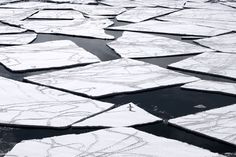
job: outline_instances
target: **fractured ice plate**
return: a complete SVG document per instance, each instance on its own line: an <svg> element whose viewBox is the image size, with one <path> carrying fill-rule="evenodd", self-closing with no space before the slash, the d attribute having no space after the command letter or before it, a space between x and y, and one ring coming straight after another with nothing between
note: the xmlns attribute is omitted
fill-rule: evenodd
<svg viewBox="0 0 236 157"><path fill-rule="evenodd" d="M209 74L211 74L224 77L236 79L236 56L235 54L223 53L205 53L192 57L186 59L169 65L170 68L181 69L189 71L199 72Z"/></svg>
<svg viewBox="0 0 236 157"><path fill-rule="evenodd" d="M27 45L4 47L0 48L0 62L10 69L14 71L33 70L39 69L50 68L60 67L73 65L82 64L92 63L100 61L96 56L81 48L71 41L67 40L58 40L54 41L50 41L42 43L31 44Z"/></svg>
<svg viewBox="0 0 236 157"><path fill-rule="evenodd" d="M1 21L14 20L18 20L18 21L26 19L28 17L37 12L37 10L31 9L14 9L4 8L0 8L0 19Z"/></svg>
<svg viewBox="0 0 236 157"><path fill-rule="evenodd" d="M116 108L106 112L100 114L90 118L78 123L73 124L72 128L73 127L93 127L97 126L112 127L120 127L137 125L150 123L158 121L161 121L161 119L147 112L141 108L132 103L129 103Z"/></svg>
<svg viewBox="0 0 236 157"><path fill-rule="evenodd" d="M0 45L22 45L30 43L35 39L36 39L37 35L36 33L24 33L22 34L13 34L1 35L0 33Z"/></svg>
<svg viewBox="0 0 236 157"><path fill-rule="evenodd" d="M131 24L123 26L120 26L110 27L106 29L115 30L124 30L141 32L160 33L172 34L187 35L206 36L214 36L220 34L222 34L227 32L229 31L225 30L213 28L191 24L186 23L168 22L159 21L155 20L148 20L150 21L146 21L138 23Z"/></svg>
<svg viewBox="0 0 236 157"><path fill-rule="evenodd" d="M184 7L187 8L203 9L214 10L232 10L232 11L236 9L220 4L220 3L204 2L194 2L188 1L185 5Z"/></svg>
<svg viewBox="0 0 236 157"><path fill-rule="evenodd" d="M107 44L107 45L113 49L120 55L123 57L128 58L138 58L155 57L172 56L179 55L194 54L212 51L211 49L206 48L196 45L168 38L149 34L141 33L129 32L125 31L122 36L118 38L118 39Z"/></svg>
<svg viewBox="0 0 236 157"><path fill-rule="evenodd" d="M105 16L114 15L118 15L123 12L127 10L126 9L121 7L114 7L99 5L76 5L72 4L71 6L73 9L81 12L88 15L107 15ZM66 5L67 7L70 5Z"/></svg>
<svg viewBox="0 0 236 157"><path fill-rule="evenodd" d="M39 12L35 14L28 18L33 19L63 19L67 20L80 19L84 19L84 18L83 14L77 11L73 10L43 10L39 11Z"/></svg>
<svg viewBox="0 0 236 157"><path fill-rule="evenodd" d="M201 80L198 81L186 84L182 86L181 87L181 88L188 89L204 91L206 91L218 93L223 93L227 94L236 95L236 83L221 82L217 81Z"/></svg>
<svg viewBox="0 0 236 157"><path fill-rule="evenodd" d="M16 33L21 33L26 31L26 29L16 27L7 25L5 24L0 23L0 34Z"/></svg>
<svg viewBox="0 0 236 157"><path fill-rule="evenodd" d="M86 4L93 3L97 3L97 1L95 0L45 0L49 2L64 3L72 3L75 4L73 3L78 4Z"/></svg>
<svg viewBox="0 0 236 157"><path fill-rule="evenodd" d="M236 54L236 33L229 33L231 34L227 34L213 37L209 38L202 39L196 40L194 41L204 46L209 47L212 49L223 52L232 53Z"/></svg>
<svg viewBox="0 0 236 157"><path fill-rule="evenodd" d="M74 68L52 72L34 76L26 77L27 80L48 86L50 86L74 92L86 94L86 95L95 97L114 94L120 93L140 91L149 89L153 88L162 87L181 84L198 80L198 78L182 74L169 70L162 68L158 66L143 62L124 58L125 59L120 59L98 63L92 64L87 66Z"/></svg>
<svg viewBox="0 0 236 157"><path fill-rule="evenodd" d="M7 157L44 157L48 156L53 157L80 157L91 156L124 157L171 157L175 156L188 157L223 157L223 155L217 154L201 148L182 142L157 136L147 133L131 128L111 128L92 132L80 134L79 135L73 134L51 137L42 139L28 140L23 141L15 145L13 149L4 156Z"/></svg>
<svg viewBox="0 0 236 157"><path fill-rule="evenodd" d="M167 16L158 17L158 19L166 21L179 22L185 23L188 24L193 24L201 26L206 26L221 29L232 31L230 30L236 30L236 17L235 10L220 10L202 9L185 9L183 10L166 15Z"/></svg>
<svg viewBox="0 0 236 157"><path fill-rule="evenodd" d="M53 127L62 128L67 127L74 123L89 117L93 115L108 109L113 106L113 104L101 102L86 98L59 91L45 87L20 82L0 77L0 123L7 125L27 126L48 127Z"/></svg>
<svg viewBox="0 0 236 157"><path fill-rule="evenodd" d="M90 37L104 39L114 39L114 37L105 33L104 28L105 28L113 24L113 22L107 19L96 19L98 20L92 19L76 19L74 20L32 20L22 21L20 24L22 28L26 28L27 29L32 30L38 33L57 34L70 35L75 36Z"/></svg>
<svg viewBox="0 0 236 157"><path fill-rule="evenodd" d="M236 145L236 122L235 124L236 118L236 104L228 106L219 108L206 111L177 118L169 120L170 123L174 124L192 131L198 132L205 135L225 141L232 144Z"/></svg>
<svg viewBox="0 0 236 157"><path fill-rule="evenodd" d="M0 5L9 3L13 2L17 2L21 0L1 0Z"/></svg>
<svg viewBox="0 0 236 157"><path fill-rule="evenodd" d="M140 0L121 0L117 1L113 0L102 0L101 3L113 6L131 7L140 7L146 6L153 7L158 6L170 8L181 8L183 7L186 0L157 0L144 0L146 1Z"/></svg>
<svg viewBox="0 0 236 157"><path fill-rule="evenodd" d="M117 16L116 18L118 21L135 22L140 22L154 17L163 15L175 11L175 9L161 8L142 7L138 7L129 10Z"/></svg>
<svg viewBox="0 0 236 157"><path fill-rule="evenodd" d="M169 14L163 17L162 19L168 19L168 17L185 18L192 19L198 19L214 21L227 21L236 22L236 16L235 9L233 10L219 10L201 9L185 9L183 10Z"/></svg>
<svg viewBox="0 0 236 157"><path fill-rule="evenodd" d="M13 8L28 9L44 9L48 7L54 7L52 6L57 4L53 3L50 3L33 1L23 1L15 3L10 3L3 5L0 6L0 8Z"/></svg>

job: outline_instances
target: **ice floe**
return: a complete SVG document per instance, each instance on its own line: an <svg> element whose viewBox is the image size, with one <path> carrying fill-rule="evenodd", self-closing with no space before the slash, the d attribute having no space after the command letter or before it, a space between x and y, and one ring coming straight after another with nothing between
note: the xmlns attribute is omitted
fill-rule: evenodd
<svg viewBox="0 0 236 157"><path fill-rule="evenodd" d="M161 119L157 117L152 115L136 105L132 103L129 103L116 108L106 112L100 114L90 118L78 123L73 124L72 128L73 127L96 127L100 126L107 127L120 127L138 125L145 124L158 121L161 121Z"/></svg>
<svg viewBox="0 0 236 157"><path fill-rule="evenodd" d="M160 33L172 34L183 35L187 35L206 36L213 36L225 33L230 31L226 30L201 26L196 25L189 23L169 22L168 22L153 20L148 20L150 21L146 21L138 23L130 24L123 26L119 26L109 27L110 30L124 30L141 32Z"/></svg>
<svg viewBox="0 0 236 157"><path fill-rule="evenodd" d="M48 68L53 68L73 65L82 64L92 63L100 61L99 58L82 48L77 46L76 44L71 41L67 40L59 40L55 41L51 41L26 45L17 46L5 47L0 48L0 62L10 69L14 71L33 70Z"/></svg>
<svg viewBox="0 0 236 157"><path fill-rule="evenodd" d="M158 17L158 19L163 20L175 22L182 22L188 24L195 24L201 26L207 26L209 27L222 29L229 30L229 31L236 30L236 17L235 10L221 10L201 9L185 9L180 11L172 13L162 17Z"/></svg>
<svg viewBox="0 0 236 157"><path fill-rule="evenodd" d="M229 33L231 34L227 34L213 37L209 38L207 38L196 40L194 41L202 45L218 51L230 53L232 53L236 54L236 33Z"/></svg>
<svg viewBox="0 0 236 157"><path fill-rule="evenodd" d="M0 124L10 125L25 126L48 127L65 128L78 121L108 109L113 106L113 104L101 102L86 98L59 91L45 87L20 82L0 77L0 98L1 102L0 111Z"/></svg>
<svg viewBox="0 0 236 157"><path fill-rule="evenodd" d="M113 6L130 7L134 7L145 6L154 7L158 6L170 8L183 8L184 4L185 4L186 0L157 0L159 1L153 0L144 0L146 1L140 0L136 0L132 1L128 0L121 0L117 1L113 0L103 0L101 3Z"/></svg>
<svg viewBox="0 0 236 157"><path fill-rule="evenodd" d="M116 18L118 21L135 22L139 22L153 18L157 16L166 15L164 14L170 13L174 11L175 11L175 9L161 8L142 7L138 7L129 10L117 16Z"/></svg>
<svg viewBox="0 0 236 157"><path fill-rule="evenodd" d="M232 144L236 145L236 122L235 124L236 118L236 104L228 106L227 106L202 112L181 117L175 119L171 119L169 122L174 124L192 131L198 132L202 134L222 140Z"/></svg>
<svg viewBox="0 0 236 157"><path fill-rule="evenodd" d="M122 36L118 38L118 39L107 44L107 45L113 49L121 56L127 58L138 58L155 57L172 56L179 55L194 54L212 51L211 49L206 48L196 45L180 41L165 37L142 33L128 32L125 31Z"/></svg>
<svg viewBox="0 0 236 157"><path fill-rule="evenodd" d="M26 29L21 28L13 26L11 26L4 24L0 23L0 34L16 33L21 33L26 31Z"/></svg>
<svg viewBox="0 0 236 157"><path fill-rule="evenodd" d="M23 33L21 34L6 34L0 35L0 45L22 45L31 43L32 41L36 39L37 35L38 34L32 33Z"/></svg>
<svg viewBox="0 0 236 157"><path fill-rule="evenodd" d="M192 57L186 59L176 63L170 64L169 67L174 68L186 70L190 71L206 73L207 74L211 74L219 76L224 76L224 77L236 79L236 56L235 54L223 53L205 53Z"/></svg>
<svg viewBox="0 0 236 157"><path fill-rule="evenodd" d="M41 139L29 140L23 141L15 145L13 149L4 156L7 157L39 157L48 156L52 157L79 156L104 156L115 157L119 156L140 157L145 157L149 156L156 157L182 156L189 157L223 157L223 155L211 152L205 149L200 148L186 143L153 135L131 128L111 128L77 135L73 134L52 137Z"/></svg>
<svg viewBox="0 0 236 157"><path fill-rule="evenodd" d="M71 10L43 10L39 11L39 12L35 14L28 18L35 19L63 19L67 20L80 19L84 19L84 18L83 14L77 11Z"/></svg>
<svg viewBox="0 0 236 157"><path fill-rule="evenodd" d="M20 22L19 24L22 28L26 28L27 29L32 30L38 33L55 34L59 34L75 36L88 37L104 39L113 39L115 38L111 35L106 34L104 28L105 28L113 24L113 22L107 19L77 19L75 20L29 20Z"/></svg>
<svg viewBox="0 0 236 157"><path fill-rule="evenodd" d="M132 92L150 89L153 88L162 87L181 84L198 80L198 78L186 75L162 68L158 66L143 62L130 59L118 59L110 61L92 64L87 66L74 68L63 70L37 75L26 77L27 80L48 86L50 86L74 92L81 93L94 97L114 94L128 92Z"/></svg>
<svg viewBox="0 0 236 157"><path fill-rule="evenodd" d="M222 93L236 95L236 83L232 83L216 81L204 80L200 80L198 81L186 84L182 86L181 87L181 88L188 89L204 91L206 91L218 93Z"/></svg>

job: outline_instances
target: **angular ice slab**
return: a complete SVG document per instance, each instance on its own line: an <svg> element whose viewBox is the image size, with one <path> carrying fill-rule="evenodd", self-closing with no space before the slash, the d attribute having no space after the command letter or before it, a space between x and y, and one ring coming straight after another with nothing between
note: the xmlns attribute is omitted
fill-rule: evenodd
<svg viewBox="0 0 236 157"><path fill-rule="evenodd" d="M188 89L204 91L206 91L218 93L223 93L227 94L236 95L236 83L221 82L217 81L201 80L198 81L186 84L182 86L181 87L181 88Z"/></svg>
<svg viewBox="0 0 236 157"><path fill-rule="evenodd" d="M55 3L50 3L33 1L23 1L15 3L4 4L6 5L1 5L0 8L13 8L28 9L43 9L52 7L56 5Z"/></svg>
<svg viewBox="0 0 236 157"><path fill-rule="evenodd" d="M48 86L59 88L74 92L87 94L86 95L95 97L114 94L127 92L131 92L145 90L153 88L169 86L174 85L181 84L198 80L198 78L182 74L169 70L162 68L158 66L143 62L130 59L119 59L115 60L109 61L88 65L88 66L74 68L48 73L26 77L27 80Z"/></svg>
<svg viewBox="0 0 236 157"><path fill-rule="evenodd" d="M159 33L174 34L187 35L206 36L214 36L220 34L222 34L227 32L229 31L225 30L213 28L191 24L186 23L168 22L159 21L155 20L148 20L150 21L146 21L138 23L131 24L123 26L110 27L107 29L116 30L124 30L142 32Z"/></svg>
<svg viewBox="0 0 236 157"><path fill-rule="evenodd" d="M235 9L233 10L219 10L201 9L185 9L180 11L172 13L163 17L163 19L168 19L168 17L184 18L193 19L191 18L196 19L214 21L227 21L236 22L236 18Z"/></svg>
<svg viewBox="0 0 236 157"><path fill-rule="evenodd" d="M176 63L170 64L169 67L177 69L181 69L189 71L201 72L202 73L211 74L219 76L236 79L236 56L235 54L223 53L205 53L192 57L189 58Z"/></svg>
<svg viewBox="0 0 236 157"><path fill-rule="evenodd" d="M90 118L78 123L76 123L71 127L94 127L98 126L111 127L120 127L137 125L150 123L158 121L161 121L161 119L155 116L154 116L132 103L129 103L116 108L106 112L100 114L96 116Z"/></svg>
<svg viewBox="0 0 236 157"><path fill-rule="evenodd" d="M236 6L236 3L232 1L233 2L228 1L223 3L221 3L227 6L233 7L235 10Z"/></svg>
<svg viewBox="0 0 236 157"><path fill-rule="evenodd" d="M16 2L21 0L1 0L0 3L0 5L5 4L12 2Z"/></svg>
<svg viewBox="0 0 236 157"><path fill-rule="evenodd" d="M0 8L0 20L3 21L16 20L21 21L19 20L23 20L37 12L37 10L31 9L14 9L4 8Z"/></svg>
<svg viewBox="0 0 236 157"><path fill-rule="evenodd" d="M187 8L203 9L216 10L232 10L232 11L236 9L220 4L220 3L203 2L194 2L188 1L185 5L184 7Z"/></svg>
<svg viewBox="0 0 236 157"><path fill-rule="evenodd" d="M71 41L67 40L58 40L56 41L50 41L42 43L31 44L27 45L17 46L6 47L0 48L0 62L10 69L14 71L31 70L60 67L73 65L80 64L84 64L96 62L100 61L96 56L83 49L79 47Z"/></svg>
<svg viewBox="0 0 236 157"><path fill-rule="evenodd" d="M20 25L23 28L29 29L34 31L38 33L58 34L59 34L75 36L90 37L104 39L114 39L114 37L105 33L104 28L105 28L113 24L113 22L107 19L97 19L99 20L91 19L85 19L81 20L34 20L22 21Z"/></svg>
<svg viewBox="0 0 236 157"><path fill-rule="evenodd" d="M63 3L67 3L80 4L84 4L97 3L97 1L95 0L46 0L49 2Z"/></svg>
<svg viewBox="0 0 236 157"><path fill-rule="evenodd" d="M214 37L202 39L196 40L194 41L196 42L207 47L210 47L212 49L223 52L232 53L236 54L236 33L229 33L231 34L222 35Z"/></svg>
<svg viewBox="0 0 236 157"><path fill-rule="evenodd" d="M0 123L7 125L29 126L46 127L55 127L62 128L70 126L74 123L89 117L93 115L108 109L113 106L113 104L105 103L82 97L59 91L45 87L20 82L0 77L0 100L1 104L0 109Z"/></svg>
<svg viewBox="0 0 236 157"><path fill-rule="evenodd" d="M154 57L173 56L178 55L195 54L199 53L213 51L210 49L188 43L164 37L153 35L143 33L127 32L125 31L122 36L118 38L118 39L107 44L107 45L113 49L120 55L123 57L128 58L139 58Z"/></svg>
<svg viewBox="0 0 236 157"><path fill-rule="evenodd" d="M21 33L26 31L26 29L16 27L7 25L5 24L0 23L0 34L16 33Z"/></svg>
<svg viewBox="0 0 236 157"><path fill-rule="evenodd" d="M161 8L142 7L136 7L138 8L131 9L117 16L116 18L118 21L135 22L140 22L154 17L163 15L175 11L175 9Z"/></svg>
<svg viewBox="0 0 236 157"><path fill-rule="evenodd" d="M108 16L113 15L118 15L123 12L127 10L126 9L121 7L114 7L99 5L71 5L71 6L73 9L81 12L88 15L95 15L99 16L104 15ZM65 6L67 7L70 5Z"/></svg>
<svg viewBox="0 0 236 157"><path fill-rule="evenodd" d="M157 136L147 133L131 128L112 128L108 129L104 129L92 132L77 135L73 134L51 137L42 139L28 140L23 141L15 145L13 149L4 156L7 157L50 157L91 157L89 156L98 157L98 156L105 157L171 157L177 156L182 157L223 157L223 155L217 154L201 148L182 142Z"/></svg>
<svg viewBox="0 0 236 157"><path fill-rule="evenodd" d="M83 14L77 11L71 10L42 10L30 17L28 18L39 19L63 19L67 20L80 19L84 19L84 18Z"/></svg>
<svg viewBox="0 0 236 157"><path fill-rule="evenodd" d="M30 43L35 39L36 39L37 35L38 34L32 33L24 33L22 34L14 34L0 35L0 45L22 45Z"/></svg>
<svg viewBox="0 0 236 157"><path fill-rule="evenodd" d="M231 30L236 30L236 19L235 10L220 10L202 9L185 9L183 10L166 15L167 16L158 17L158 19L168 21L177 22L181 22L190 24L194 24L202 26L206 26L220 29Z"/></svg>
<svg viewBox="0 0 236 157"><path fill-rule="evenodd" d="M114 0L102 0L101 3L113 6L130 7L141 7L145 6L154 7L158 6L170 8L182 8L184 5L186 1L186 0L155 0L144 0L146 1L140 0L118 0L120 1Z"/></svg>
<svg viewBox="0 0 236 157"><path fill-rule="evenodd" d="M181 117L175 119L171 119L169 122L174 124L192 131L198 132L205 135L225 141L232 144L236 145L236 122L235 124L236 118L236 104L228 106L219 108L206 111Z"/></svg>

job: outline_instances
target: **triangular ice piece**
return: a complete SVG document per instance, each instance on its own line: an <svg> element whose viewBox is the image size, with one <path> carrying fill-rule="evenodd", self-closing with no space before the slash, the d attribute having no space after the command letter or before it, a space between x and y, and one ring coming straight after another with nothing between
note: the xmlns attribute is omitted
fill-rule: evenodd
<svg viewBox="0 0 236 157"><path fill-rule="evenodd" d="M132 103L129 103L116 108L106 112L100 114L96 116L90 118L78 123L76 123L71 127L94 127L98 126L109 127L120 127L138 125L150 123L157 121L161 121L161 119L152 115L141 108Z"/></svg>

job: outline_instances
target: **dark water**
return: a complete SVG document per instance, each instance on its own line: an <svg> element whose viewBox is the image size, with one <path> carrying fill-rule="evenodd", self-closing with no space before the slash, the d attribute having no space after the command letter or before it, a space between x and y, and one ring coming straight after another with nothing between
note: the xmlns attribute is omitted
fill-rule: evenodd
<svg viewBox="0 0 236 157"><path fill-rule="evenodd" d="M180 86L174 86L166 88L158 89L128 94L121 94L104 98L100 98L99 100L113 103L117 106L130 102L132 102L151 113L166 120L173 118L211 109L229 105L236 103L236 97L227 95L210 93L180 89ZM219 153L236 152L236 146L204 136L193 133L166 123L159 122L147 125L137 126L136 128L156 135L181 141L214 151ZM23 140L32 139L36 139L54 136L75 133L77 134L100 129L98 128L71 129L71 128L61 130L32 128L24 128L0 126L0 156L12 149L15 144ZM120 58L121 57L105 44L111 40L103 40L88 38L82 38L69 36L57 35L39 34L37 38L33 43L55 40L70 40L94 54L104 61ZM16 80L23 81L23 77L46 72L56 70L54 69L44 70L36 72L24 72L18 73L9 71L2 64L0 67L0 76L10 78ZM138 59L140 60L164 67L167 67L167 65L189 57L192 55L187 56L165 57L160 58ZM230 82L236 82L233 80L212 76L180 71L181 72L185 73L205 79L214 80L218 80ZM107 31L107 33L118 37L122 35L122 31ZM157 34L157 35L166 36L177 40L181 40L181 36ZM195 105L203 105L207 108L196 108ZM183 40L186 42L193 43L192 40ZM127 23L116 23L116 25L122 25Z"/></svg>

